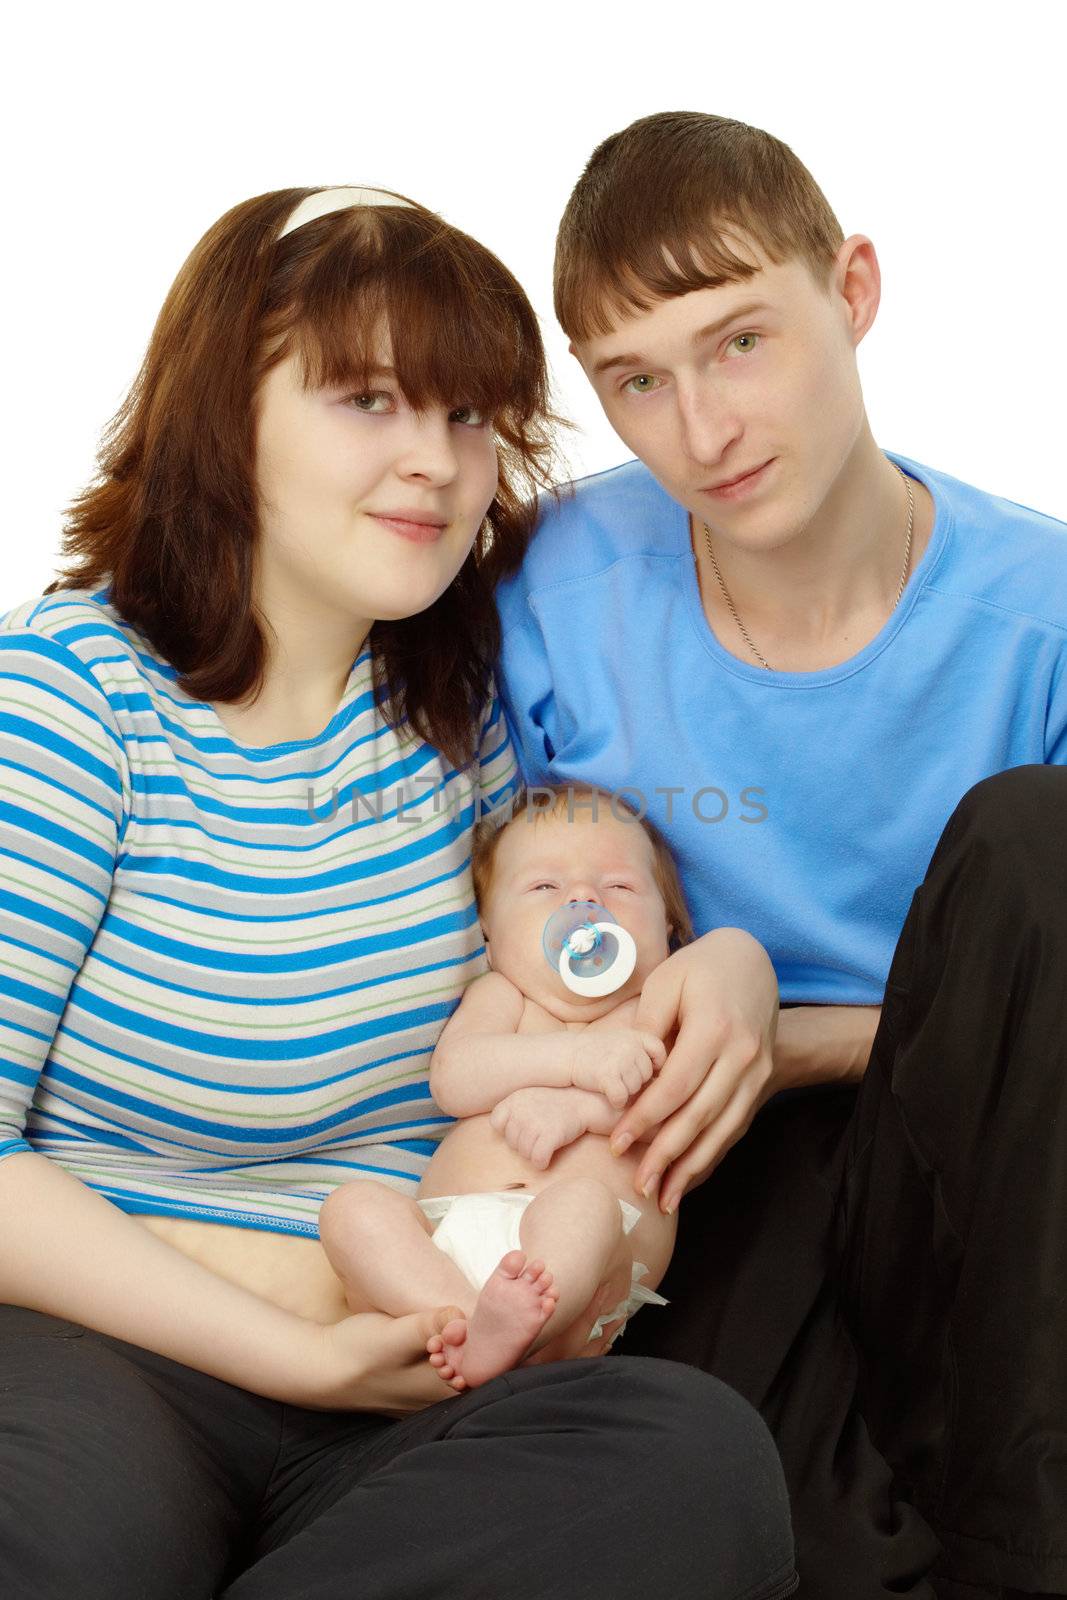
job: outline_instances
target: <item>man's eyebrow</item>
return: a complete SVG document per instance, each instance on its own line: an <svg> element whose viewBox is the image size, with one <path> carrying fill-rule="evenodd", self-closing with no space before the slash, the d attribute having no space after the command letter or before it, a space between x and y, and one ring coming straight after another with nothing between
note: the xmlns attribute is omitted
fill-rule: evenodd
<svg viewBox="0 0 1067 1600"><path fill-rule="evenodd" d="M699 330L693 336L693 344L700 343L714 337L736 320L773 309L767 302L756 300L741 303L732 310ZM618 366L656 365L639 353L627 352L608 357L597 363L592 370L594 376Z"/></svg>

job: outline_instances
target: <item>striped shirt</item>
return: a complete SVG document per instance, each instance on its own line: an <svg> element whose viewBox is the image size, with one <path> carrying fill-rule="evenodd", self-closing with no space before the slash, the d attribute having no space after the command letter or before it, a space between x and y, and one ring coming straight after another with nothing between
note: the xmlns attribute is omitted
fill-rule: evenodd
<svg viewBox="0 0 1067 1600"><path fill-rule="evenodd" d="M458 771L406 727L391 729L374 703L369 649L356 659L338 710L318 738L254 749L235 743L210 705L180 691L175 670L109 605L107 591L63 591L20 606L0 619L0 1157L27 1150L43 1153L126 1212L162 1214L316 1236L318 1207L336 1184L366 1174L412 1192L450 1118L433 1105L428 1086L429 1055L466 984L487 968L470 877L470 834L477 812L504 802L517 783L514 757L495 692L481 719L476 762Z"/></svg>

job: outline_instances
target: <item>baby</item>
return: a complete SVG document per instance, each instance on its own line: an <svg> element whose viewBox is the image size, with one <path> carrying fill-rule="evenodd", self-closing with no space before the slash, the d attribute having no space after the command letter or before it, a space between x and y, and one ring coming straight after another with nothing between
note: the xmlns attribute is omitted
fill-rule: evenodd
<svg viewBox="0 0 1067 1600"><path fill-rule="evenodd" d="M478 1385L515 1366L577 1320L602 1281L630 1282L628 1298L598 1319L589 1339L646 1303L667 1304L654 1291L670 1259L678 1220L650 1200L635 1206L633 1180L644 1147L613 1157L607 1140L626 1105L666 1059L663 1040L634 1028L639 996L649 973L692 934L673 859L656 828L601 791L577 788L520 793L505 818L488 817L476 827L471 865L490 971L472 981L441 1035L430 1064L430 1092L442 1110L460 1119L442 1138L413 1199L374 1180L355 1180L334 1190L320 1210L320 1237L352 1311L377 1310L400 1316L433 1305L454 1304L465 1311L428 1342L429 1359L456 1390ZM574 992L611 986L612 976L596 978L604 954L580 952L600 938L600 952L636 958L630 975L609 993ZM573 960L550 963L541 940L553 914L572 934ZM591 901L623 932L616 941L572 905ZM568 986L559 967L595 975Z"/></svg>

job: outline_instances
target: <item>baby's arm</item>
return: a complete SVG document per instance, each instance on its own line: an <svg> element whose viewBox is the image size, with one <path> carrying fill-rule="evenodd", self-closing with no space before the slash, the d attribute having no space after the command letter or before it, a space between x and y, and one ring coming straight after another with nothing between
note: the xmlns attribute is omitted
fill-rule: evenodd
<svg viewBox="0 0 1067 1600"><path fill-rule="evenodd" d="M431 1059L429 1077L431 1093L439 1108L457 1118L489 1112L513 1090L533 1085L565 1087L571 1084L570 1043L577 1036L563 1032L517 1034L525 1003L522 992L501 974L491 971L472 981L442 1032Z"/></svg>
<svg viewBox="0 0 1067 1600"><path fill-rule="evenodd" d="M501 974L491 971L474 980L442 1032L430 1064L430 1090L441 1109L458 1118L488 1112L513 1091L532 1086L561 1089L573 1086L603 1093L620 1111L662 1063L666 1053L659 1038L632 1029L554 1030L543 1033L517 1033L525 1002L521 991Z"/></svg>
<svg viewBox="0 0 1067 1600"><path fill-rule="evenodd" d="M587 1133L608 1135L613 1131L621 1113L601 1094L576 1088L527 1087L515 1090L497 1105L490 1118L492 1127L504 1137L509 1146L539 1168L546 1169L556 1152Z"/></svg>

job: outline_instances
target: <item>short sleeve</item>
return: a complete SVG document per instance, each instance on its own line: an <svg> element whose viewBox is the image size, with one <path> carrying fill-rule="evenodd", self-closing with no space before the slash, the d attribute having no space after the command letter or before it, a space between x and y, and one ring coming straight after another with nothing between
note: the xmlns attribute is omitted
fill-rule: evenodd
<svg viewBox="0 0 1067 1600"><path fill-rule="evenodd" d="M501 701L523 779L529 787L552 782L550 764L558 743L555 735L556 703L548 656L535 618L527 611L525 615L505 626L497 677ZM508 612L503 602L500 614L504 623Z"/></svg>
<svg viewBox="0 0 1067 1600"><path fill-rule="evenodd" d="M129 780L122 738L107 698L88 667L64 644L28 630L0 632L0 1157L32 1149L24 1136L27 1113L73 986L106 910L128 808Z"/></svg>
<svg viewBox="0 0 1067 1600"><path fill-rule="evenodd" d="M1045 736L1045 764L1067 765L1067 644L1056 665L1052 679L1046 713Z"/></svg>
<svg viewBox="0 0 1067 1600"><path fill-rule="evenodd" d="M478 809L481 816L507 803L519 787L520 777L514 748L499 693L494 686L480 729L478 756Z"/></svg>

